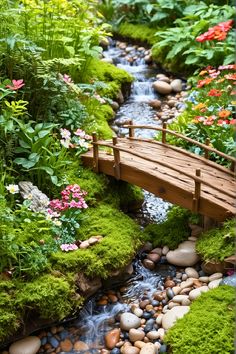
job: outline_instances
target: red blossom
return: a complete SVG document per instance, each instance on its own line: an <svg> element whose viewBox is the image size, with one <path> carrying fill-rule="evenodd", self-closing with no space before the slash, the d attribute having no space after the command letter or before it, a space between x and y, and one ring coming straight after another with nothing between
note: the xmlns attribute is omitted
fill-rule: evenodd
<svg viewBox="0 0 236 354"><path fill-rule="evenodd" d="M13 91L15 91L19 89L25 85L23 81L23 79L19 79L21 80L12 80L12 85L6 85L6 88L8 88Z"/></svg>
<svg viewBox="0 0 236 354"><path fill-rule="evenodd" d="M218 97L222 95L222 94L221 90L213 89L212 89L208 92L208 96L213 96Z"/></svg>
<svg viewBox="0 0 236 354"><path fill-rule="evenodd" d="M229 30L232 28L233 24L233 20L228 20L228 21L220 23L217 25L213 27L209 28L209 30L196 38L196 41L201 42L213 40L221 41L225 39Z"/></svg>
<svg viewBox="0 0 236 354"><path fill-rule="evenodd" d="M225 78L229 80L236 80L236 73L232 74L230 74L224 75Z"/></svg>

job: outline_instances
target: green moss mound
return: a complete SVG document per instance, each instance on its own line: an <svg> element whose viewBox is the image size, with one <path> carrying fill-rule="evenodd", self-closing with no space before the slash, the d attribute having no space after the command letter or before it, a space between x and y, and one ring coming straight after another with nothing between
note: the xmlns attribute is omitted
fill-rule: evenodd
<svg viewBox="0 0 236 354"><path fill-rule="evenodd" d="M16 293L16 298L15 303L17 307L21 308L24 313L28 310L34 309L39 313L40 317L48 319L62 319L71 313L78 305L77 301L75 299L75 290L73 284L63 277L58 277L51 275L44 275L33 281L29 283L18 282L18 290Z"/></svg>
<svg viewBox="0 0 236 354"><path fill-rule="evenodd" d="M156 29L150 28L146 25L136 24L132 24L125 22L127 23L123 23L119 26L118 33L124 37L127 37L136 40L144 42L146 42L150 45L152 45L156 42L155 35L157 31Z"/></svg>
<svg viewBox="0 0 236 354"><path fill-rule="evenodd" d="M175 249L179 244L187 239L189 235L190 231L188 224L189 219L191 214L188 210L178 207L173 207L168 213L167 220L159 224L151 224L146 227L144 231L144 235L145 239L151 242L154 246L154 247L167 245L170 249Z"/></svg>
<svg viewBox="0 0 236 354"><path fill-rule="evenodd" d="M234 319L235 321L234 310L235 292L234 288L227 286L221 286L201 295L191 306L189 313L184 316L183 318L178 320L176 324L170 329L165 337L165 341L171 346L171 353L176 354L224 354L232 354L234 350L233 340L234 336Z"/></svg>
<svg viewBox="0 0 236 354"><path fill-rule="evenodd" d="M85 214L84 220L82 221L80 229L78 229L78 239L85 240L92 236L101 235L103 236L103 240L98 244L84 250L79 250L66 254L67 253L58 252L53 255L54 268L62 271L73 269L77 269L78 271L82 271L90 277L100 276L104 278L108 277L109 273L114 270L126 265L130 262L136 251L141 244L141 233L137 224L127 216L118 210L106 204L102 203L96 207L88 209Z"/></svg>
<svg viewBox="0 0 236 354"><path fill-rule="evenodd" d="M197 251L202 257L206 261L223 261L227 257L232 256L235 252L235 219L225 222L222 228L216 228L202 234L197 241L196 246Z"/></svg>

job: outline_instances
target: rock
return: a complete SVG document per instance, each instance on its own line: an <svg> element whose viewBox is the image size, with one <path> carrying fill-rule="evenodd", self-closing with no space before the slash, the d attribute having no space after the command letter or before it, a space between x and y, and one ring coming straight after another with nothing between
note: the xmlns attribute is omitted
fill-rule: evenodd
<svg viewBox="0 0 236 354"><path fill-rule="evenodd" d="M220 285L227 285L231 286L236 287L236 274L233 274L233 275L226 277L221 281Z"/></svg>
<svg viewBox="0 0 236 354"><path fill-rule="evenodd" d="M89 350L89 346L84 342L82 341L76 341L74 344L74 349L77 351L84 351Z"/></svg>
<svg viewBox="0 0 236 354"><path fill-rule="evenodd" d="M188 295L177 295L173 297L172 301L176 302L177 303L182 303L182 301L188 299Z"/></svg>
<svg viewBox="0 0 236 354"><path fill-rule="evenodd" d="M136 330L138 329L131 328L129 331L129 338L131 342L141 341L143 340L145 336L145 332L141 330Z"/></svg>
<svg viewBox="0 0 236 354"><path fill-rule="evenodd" d="M219 286L222 280L222 278L218 279L216 279L210 282L209 283L208 285L209 289L213 289Z"/></svg>
<svg viewBox="0 0 236 354"><path fill-rule="evenodd" d="M61 341L60 346L62 351L66 352L70 352L72 350L73 346L73 345L70 339L66 339L63 341Z"/></svg>
<svg viewBox="0 0 236 354"><path fill-rule="evenodd" d="M199 278L199 274L198 273L195 269L191 267L187 267L186 269L185 267L185 272L189 278L193 278L197 279Z"/></svg>
<svg viewBox="0 0 236 354"><path fill-rule="evenodd" d="M173 293L175 294L173 295L178 295L180 293L181 289L181 287L180 286L176 286L172 288Z"/></svg>
<svg viewBox="0 0 236 354"><path fill-rule="evenodd" d="M59 345L59 341L54 337L50 337L48 340L48 341L51 345L53 348L57 348Z"/></svg>
<svg viewBox="0 0 236 354"><path fill-rule="evenodd" d="M112 101L111 106L113 110L117 111L119 109L119 105L116 101Z"/></svg>
<svg viewBox="0 0 236 354"><path fill-rule="evenodd" d="M176 103L176 101L174 100L169 100L168 103L169 108L170 107L174 107Z"/></svg>
<svg viewBox="0 0 236 354"><path fill-rule="evenodd" d="M166 344L162 344L160 348L160 353L167 353L167 345Z"/></svg>
<svg viewBox="0 0 236 354"><path fill-rule="evenodd" d="M113 59L109 57L105 57L100 60L106 63L113 64Z"/></svg>
<svg viewBox="0 0 236 354"><path fill-rule="evenodd" d="M107 48L109 45L109 39L105 37L101 39L99 43L101 47L102 46L103 48Z"/></svg>
<svg viewBox="0 0 236 354"><path fill-rule="evenodd" d="M142 300L139 304L139 305L141 309L145 309L145 308L150 302L147 298L146 300Z"/></svg>
<svg viewBox="0 0 236 354"><path fill-rule="evenodd" d="M153 87L155 91L161 94L167 94L171 93L172 89L172 87L168 83L158 80L160 81L156 81L153 83Z"/></svg>
<svg viewBox="0 0 236 354"><path fill-rule="evenodd" d="M192 301L194 300L201 295L202 292L206 292L210 289L206 286L202 286L202 287L197 288L191 291L190 291L189 295L189 299Z"/></svg>
<svg viewBox="0 0 236 354"><path fill-rule="evenodd" d="M156 323L160 326L161 326L163 315L164 314L159 314L157 318L156 319Z"/></svg>
<svg viewBox="0 0 236 354"><path fill-rule="evenodd" d="M142 250L143 252L147 251L145 252L151 252L153 247L151 242L146 242L143 247Z"/></svg>
<svg viewBox="0 0 236 354"><path fill-rule="evenodd" d="M143 313L143 310L139 308L135 308L133 311L134 314L138 317L142 317Z"/></svg>
<svg viewBox="0 0 236 354"><path fill-rule="evenodd" d="M151 100L150 102L149 100L149 104L152 108L156 109L159 109L160 108L162 103L161 102L160 100Z"/></svg>
<svg viewBox="0 0 236 354"><path fill-rule="evenodd" d="M140 349L145 345L145 342L141 341L136 341L134 344L134 346Z"/></svg>
<svg viewBox="0 0 236 354"><path fill-rule="evenodd" d="M165 281L164 286L166 288L172 288L176 285L174 281L170 279L169 279Z"/></svg>
<svg viewBox="0 0 236 354"><path fill-rule="evenodd" d="M158 332L160 340L163 341L165 333L165 330L163 328L159 328L157 332Z"/></svg>
<svg viewBox="0 0 236 354"><path fill-rule="evenodd" d="M180 304L175 302L172 302L172 301L168 303L168 308L171 309L176 306L180 306Z"/></svg>
<svg viewBox="0 0 236 354"><path fill-rule="evenodd" d="M122 314L121 313L120 322L120 326L122 330L128 331L132 328L138 328L140 326L141 322L140 318L133 314L127 312Z"/></svg>
<svg viewBox="0 0 236 354"><path fill-rule="evenodd" d="M36 354L38 351L41 345L41 343L40 339L36 336L30 336L17 341L10 345L9 349L9 353L12 354Z"/></svg>
<svg viewBox="0 0 236 354"><path fill-rule="evenodd" d="M195 242L190 241L186 241L182 243L181 243L177 249L173 251L169 251L166 256L168 262L171 264L178 266L191 266L195 264L199 261L199 257L196 252L195 247Z"/></svg>
<svg viewBox="0 0 236 354"><path fill-rule="evenodd" d="M168 255L167 254L169 251L169 247L168 246L164 246L162 250L162 254L164 255Z"/></svg>
<svg viewBox="0 0 236 354"><path fill-rule="evenodd" d="M118 348L113 348L110 353L113 354L120 354L120 349Z"/></svg>
<svg viewBox="0 0 236 354"><path fill-rule="evenodd" d="M119 104L123 104L124 102L124 97L121 91L119 91L117 95L117 101Z"/></svg>
<svg viewBox="0 0 236 354"><path fill-rule="evenodd" d="M158 331L151 331L147 333L147 337L151 340L155 340L159 338L159 334Z"/></svg>
<svg viewBox="0 0 236 354"><path fill-rule="evenodd" d="M80 246L78 247L81 249L85 249L89 247L90 245L88 241L88 240L81 242Z"/></svg>
<svg viewBox="0 0 236 354"><path fill-rule="evenodd" d="M203 282L204 283L208 283L209 281L209 277L207 276L201 276L203 277L199 277L199 281Z"/></svg>
<svg viewBox="0 0 236 354"><path fill-rule="evenodd" d="M178 306L173 308L164 314L162 321L162 327L167 330L173 326L177 319L181 318L189 311L190 307L188 306Z"/></svg>
<svg viewBox="0 0 236 354"><path fill-rule="evenodd" d="M144 58L145 62L148 64L152 63L152 56L150 55L146 55Z"/></svg>
<svg viewBox="0 0 236 354"><path fill-rule="evenodd" d="M105 344L108 349L113 349L119 341L120 339L120 329L116 328L108 332L105 336Z"/></svg>
<svg viewBox="0 0 236 354"><path fill-rule="evenodd" d="M170 84L170 85L172 88L174 92L181 92L182 90L182 81L180 79L177 79L173 80Z"/></svg>
<svg viewBox="0 0 236 354"><path fill-rule="evenodd" d="M174 288L170 289L172 288L168 288L166 293L168 298L168 299L172 299L175 295L173 290L172 289Z"/></svg>
<svg viewBox="0 0 236 354"><path fill-rule="evenodd" d="M191 236L197 237L200 236L203 231L203 228L201 226L193 224L189 224L189 226L191 230Z"/></svg>
<svg viewBox="0 0 236 354"><path fill-rule="evenodd" d="M159 78L159 80L167 83L170 83L171 80L166 76L163 76Z"/></svg>
<svg viewBox="0 0 236 354"><path fill-rule="evenodd" d="M98 291L102 286L101 279L99 278L90 279L87 277L82 273L78 273L76 276L75 282L78 287L79 287L80 291L84 297L88 297L92 295Z"/></svg>
<svg viewBox="0 0 236 354"><path fill-rule="evenodd" d="M148 259L144 259L143 264L145 267L146 268L150 270L153 270L155 267L155 263L152 261Z"/></svg>
<svg viewBox="0 0 236 354"><path fill-rule="evenodd" d="M141 347L140 354L155 354L156 350L155 351L155 347L153 343L149 343L145 344L142 348Z"/></svg>
<svg viewBox="0 0 236 354"><path fill-rule="evenodd" d="M89 245L93 245L97 243L98 242L100 241L95 237L90 237L88 240Z"/></svg>
<svg viewBox="0 0 236 354"><path fill-rule="evenodd" d="M207 262L203 262L201 266L204 272L208 274L213 274L218 272L222 273L226 272L225 271L226 262L222 261L223 262L218 262L211 261Z"/></svg>
<svg viewBox="0 0 236 354"><path fill-rule="evenodd" d="M147 259L148 259L155 263L159 262L159 261L161 257L159 254L153 253L151 253L147 255Z"/></svg>
<svg viewBox="0 0 236 354"><path fill-rule="evenodd" d="M156 248L152 250L151 253L155 253L161 256L162 256L162 249L160 248Z"/></svg>
<svg viewBox="0 0 236 354"><path fill-rule="evenodd" d="M123 350L123 354L137 354L139 353L139 349L137 347L131 346L125 346Z"/></svg>
<svg viewBox="0 0 236 354"><path fill-rule="evenodd" d="M190 302L189 298L187 298L183 300L181 304L183 306L189 306L191 304L191 300Z"/></svg>
<svg viewBox="0 0 236 354"><path fill-rule="evenodd" d="M188 280L184 281L180 284L180 288L182 289L187 288L191 288L193 285L193 280L191 279L186 279Z"/></svg>
<svg viewBox="0 0 236 354"><path fill-rule="evenodd" d="M219 279L223 277L223 274L221 273L215 273L209 276L209 282L211 282L215 280Z"/></svg>
<svg viewBox="0 0 236 354"><path fill-rule="evenodd" d="M18 183L19 187L20 193L23 199L30 200L31 204L30 203L29 209L35 212L46 212L47 209L49 204L49 198L43 193L39 190L37 186L35 186L30 182L26 181L22 181Z"/></svg>
<svg viewBox="0 0 236 354"><path fill-rule="evenodd" d="M186 281L188 277L187 274L183 273L185 274L182 274L182 280L185 281Z"/></svg>

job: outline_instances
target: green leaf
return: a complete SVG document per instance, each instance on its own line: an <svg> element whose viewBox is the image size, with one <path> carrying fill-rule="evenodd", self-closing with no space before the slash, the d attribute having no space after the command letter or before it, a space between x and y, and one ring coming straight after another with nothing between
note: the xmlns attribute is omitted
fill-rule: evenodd
<svg viewBox="0 0 236 354"><path fill-rule="evenodd" d="M197 63L198 61L198 57L196 55L192 54L193 55L190 55L186 58L185 63L186 64L188 65Z"/></svg>
<svg viewBox="0 0 236 354"><path fill-rule="evenodd" d="M35 165L35 162L27 160L28 159L22 158L17 158L13 161L17 164L19 165L23 165L21 166L27 169L29 169Z"/></svg>
<svg viewBox="0 0 236 354"><path fill-rule="evenodd" d="M58 180L57 176L51 176L51 180L53 184L57 185L58 184Z"/></svg>
<svg viewBox="0 0 236 354"><path fill-rule="evenodd" d="M41 130L41 132L40 130L38 134L39 138L42 138L49 134L50 134L50 130Z"/></svg>
<svg viewBox="0 0 236 354"><path fill-rule="evenodd" d="M19 141L19 145L24 148L28 149L32 147L25 141L21 139Z"/></svg>

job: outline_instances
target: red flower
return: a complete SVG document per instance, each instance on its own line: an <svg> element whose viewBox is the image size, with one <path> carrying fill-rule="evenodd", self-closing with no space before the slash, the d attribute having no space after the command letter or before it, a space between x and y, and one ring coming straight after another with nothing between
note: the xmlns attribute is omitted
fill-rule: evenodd
<svg viewBox="0 0 236 354"><path fill-rule="evenodd" d="M23 82L23 79L19 79L21 80L12 80L12 85L6 85L6 88L10 88L9 89L14 91L19 89L25 85Z"/></svg>
<svg viewBox="0 0 236 354"><path fill-rule="evenodd" d="M201 42L212 40L214 40L221 41L225 39L227 35L227 32L231 29L233 24L233 20L228 20L228 21L220 23L217 25L211 28L209 28L209 30L196 38L196 41Z"/></svg>
<svg viewBox="0 0 236 354"><path fill-rule="evenodd" d="M224 75L225 78L229 80L236 80L236 73L232 74L230 74Z"/></svg>
<svg viewBox="0 0 236 354"><path fill-rule="evenodd" d="M221 90L213 89L212 89L208 92L208 96L213 96L218 97L222 95Z"/></svg>
<svg viewBox="0 0 236 354"><path fill-rule="evenodd" d="M234 125L236 124L236 119L231 119L233 120L230 120L229 124Z"/></svg>
<svg viewBox="0 0 236 354"><path fill-rule="evenodd" d="M229 124L229 120L218 120L217 125L220 126L224 125L225 124Z"/></svg>
<svg viewBox="0 0 236 354"><path fill-rule="evenodd" d="M205 78L207 79L199 80L197 86L199 88L200 88L211 83L214 79L212 78Z"/></svg>

